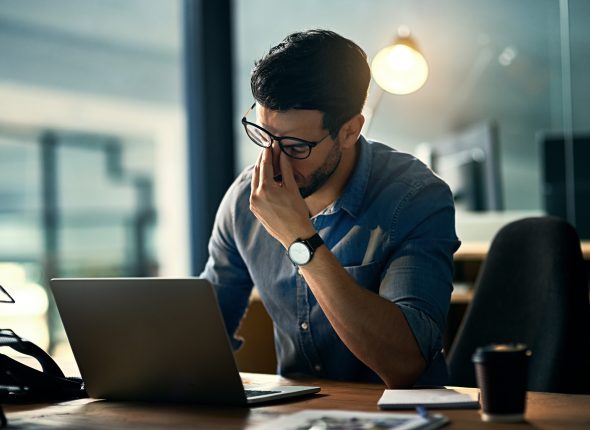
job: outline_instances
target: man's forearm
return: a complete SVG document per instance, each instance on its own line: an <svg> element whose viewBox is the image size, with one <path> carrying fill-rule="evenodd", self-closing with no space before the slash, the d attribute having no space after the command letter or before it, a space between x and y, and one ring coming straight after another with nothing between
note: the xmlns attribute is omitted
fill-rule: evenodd
<svg viewBox="0 0 590 430"><path fill-rule="evenodd" d="M321 246L310 263L301 267L301 272L325 314L338 335L346 345L357 357L378 374L389 387L406 387L412 385L425 369L425 363L413 334L403 314L397 305L362 287L350 276L327 247Z"/></svg>

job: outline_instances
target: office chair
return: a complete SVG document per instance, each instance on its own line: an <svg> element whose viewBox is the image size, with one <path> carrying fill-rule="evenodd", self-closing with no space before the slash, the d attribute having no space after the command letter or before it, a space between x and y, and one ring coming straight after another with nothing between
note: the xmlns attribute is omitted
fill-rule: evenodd
<svg viewBox="0 0 590 430"><path fill-rule="evenodd" d="M590 393L590 310L587 279L579 239L575 229L564 220L553 217L537 217L519 220L508 224L499 231L493 240L486 259L477 278L473 299L461 324L448 358L451 385L475 387L476 383L472 355L477 347L493 343L523 342L527 344L533 353L529 363L528 390L573 393Z"/></svg>

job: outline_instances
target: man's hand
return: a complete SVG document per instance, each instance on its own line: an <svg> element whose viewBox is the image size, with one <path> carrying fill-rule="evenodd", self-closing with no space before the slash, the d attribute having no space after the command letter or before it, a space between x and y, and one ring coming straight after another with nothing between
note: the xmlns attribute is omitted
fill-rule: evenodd
<svg viewBox="0 0 590 430"><path fill-rule="evenodd" d="M307 238L314 234L315 230L309 218L309 210L301 195L293 174L292 167L286 155L280 150L279 158L282 182L275 181L275 174L272 161L272 148L266 148L261 152L254 167L251 186L250 209L263 225L270 235L282 243L286 249L296 238Z"/></svg>

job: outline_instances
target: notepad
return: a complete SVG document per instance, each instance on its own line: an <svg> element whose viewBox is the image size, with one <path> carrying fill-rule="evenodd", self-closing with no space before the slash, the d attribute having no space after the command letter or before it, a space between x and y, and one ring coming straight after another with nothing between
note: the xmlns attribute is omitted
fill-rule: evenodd
<svg viewBox="0 0 590 430"><path fill-rule="evenodd" d="M461 392L454 389L440 388L442 389L386 389L378 402L378 406L382 409L409 409L417 406L422 405L429 409L474 408L479 408L479 394L476 392Z"/></svg>

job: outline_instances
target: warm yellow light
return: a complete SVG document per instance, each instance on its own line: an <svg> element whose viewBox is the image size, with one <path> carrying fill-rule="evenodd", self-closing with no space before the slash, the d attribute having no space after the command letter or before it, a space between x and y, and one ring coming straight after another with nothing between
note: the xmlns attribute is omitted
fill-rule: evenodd
<svg viewBox="0 0 590 430"><path fill-rule="evenodd" d="M398 39L395 43L380 50L374 58L371 67L373 77L379 86L388 92L400 95L408 94L416 91L423 86L427 79L428 75L428 65L421 53L412 47L412 43L408 43Z"/></svg>

